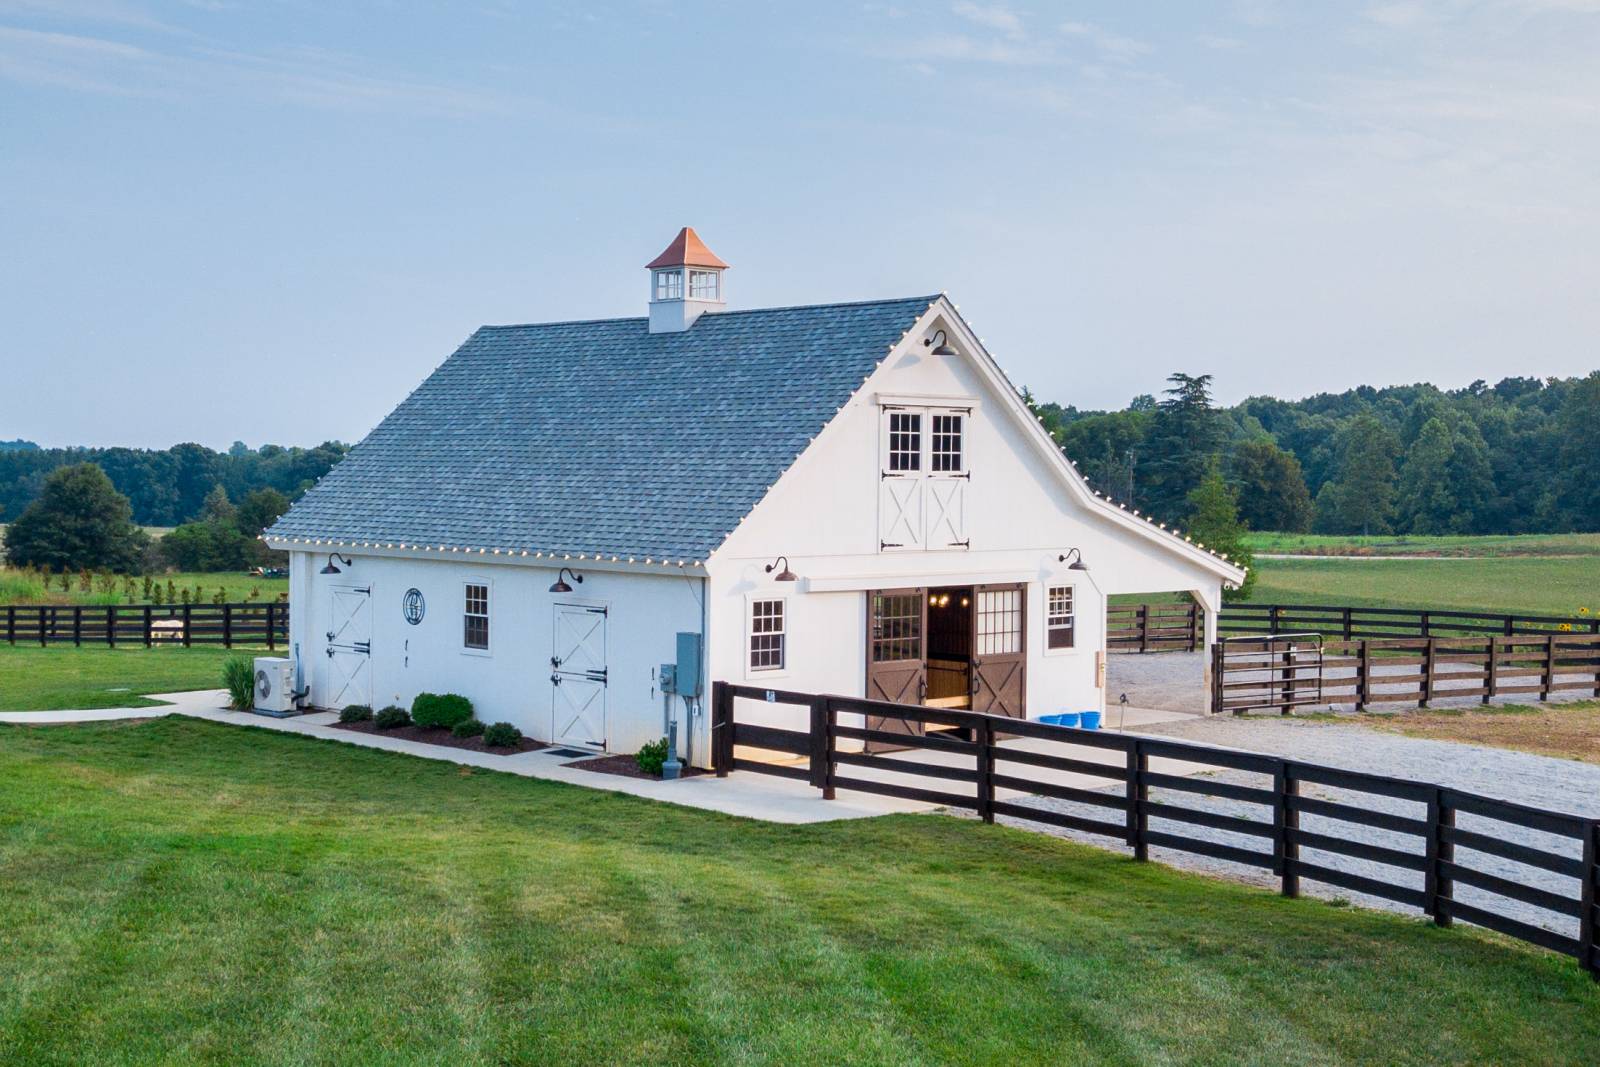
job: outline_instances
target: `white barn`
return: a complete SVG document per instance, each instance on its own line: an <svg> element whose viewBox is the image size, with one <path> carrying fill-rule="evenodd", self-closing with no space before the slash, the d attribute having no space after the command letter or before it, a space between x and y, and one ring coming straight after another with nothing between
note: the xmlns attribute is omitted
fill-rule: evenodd
<svg viewBox="0 0 1600 1067"><path fill-rule="evenodd" d="M263 537L290 556L291 641L311 706L402 704L422 691L463 693L485 721L510 721L534 738L573 747L627 753L663 735L668 707L682 727L685 756L704 766L710 753L705 699L665 697L659 666L680 661L679 634L692 634L680 659L684 674L774 688L876 697L1019 716L1104 708L1105 598L1118 593L1189 591L1205 606L1209 646L1223 585L1243 580L1243 571L1210 551L1098 497L1065 459L947 296L738 311L725 309L725 266L686 228L651 265L648 317L481 328Z"/></svg>

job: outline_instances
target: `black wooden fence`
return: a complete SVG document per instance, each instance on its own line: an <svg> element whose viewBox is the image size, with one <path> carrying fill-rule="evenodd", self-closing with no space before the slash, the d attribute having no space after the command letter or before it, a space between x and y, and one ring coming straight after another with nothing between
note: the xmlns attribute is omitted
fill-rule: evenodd
<svg viewBox="0 0 1600 1067"><path fill-rule="evenodd" d="M1225 605L1218 619L1219 632L1238 635L1297 633L1311 632L1348 641L1359 638L1440 638L1491 635L1513 636L1572 633L1600 635L1600 615L1558 616L1502 614L1468 610L1277 604L1234 603ZM1198 651L1204 643L1203 613L1195 602L1172 602L1109 606L1106 612L1107 650L1116 652Z"/></svg>
<svg viewBox="0 0 1600 1067"><path fill-rule="evenodd" d="M1568 955L1600 978L1597 890L1600 879L1600 820L1556 813L1442 786L1160 738L1082 730L969 712L720 683L713 684L712 758L718 776L739 770L808 782L830 800L840 788L974 811L987 822L1001 815L1122 841L1143 861L1155 846L1273 871L1287 896L1298 896L1302 881L1315 881L1419 909L1443 927L1459 919ZM740 700L804 709L804 728L752 722L753 710L739 711ZM1200 765L1210 772L1249 772L1260 786L1152 768L1161 758ZM840 715L923 724L925 736L841 724ZM1098 788L1082 788L1034 776L1046 771L1075 773L1105 783ZM1195 798L1244 804L1254 817L1218 812L1195 803ZM1020 802L1033 797L1073 802L1081 813L1039 808ZM1055 752L1006 745L1010 737L1060 743ZM1341 835L1351 828L1386 833L1385 845ZM1340 800L1301 795L1302 784L1337 789ZM865 741L897 746L902 752L868 754L857 749ZM1365 863L1367 874L1340 869L1345 857ZM1239 843L1216 840L1218 830ZM1456 825L1464 813L1471 828Z"/></svg>
<svg viewBox="0 0 1600 1067"><path fill-rule="evenodd" d="M108 646L211 645L276 648L288 638L288 605L283 603L239 603L233 604L151 605L11 605L0 607L0 633L10 645L102 645Z"/></svg>

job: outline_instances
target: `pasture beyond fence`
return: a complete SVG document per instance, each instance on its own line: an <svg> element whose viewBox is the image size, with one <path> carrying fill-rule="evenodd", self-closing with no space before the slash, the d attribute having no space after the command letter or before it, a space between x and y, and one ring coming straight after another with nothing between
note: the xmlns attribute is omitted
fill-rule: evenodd
<svg viewBox="0 0 1600 1067"><path fill-rule="evenodd" d="M288 605L280 603L235 603L231 604L126 605L11 605L0 607L0 633L10 645L91 645L118 646L210 645L276 648L288 642Z"/></svg>
<svg viewBox="0 0 1600 1067"><path fill-rule="evenodd" d="M713 689L712 758L718 776L737 770L804 781L831 800L841 788L974 811L987 822L1002 816L1123 842L1142 861L1154 846L1273 872L1284 896L1299 896L1302 881L1314 881L1418 909L1442 927L1460 919L1576 958L1590 974L1600 977L1597 893L1600 877L1600 820L1552 812L1441 786L1161 738L1084 730L983 714L715 682ZM896 746L900 753L860 752L866 741ZM1256 785L1209 776L1244 771ZM867 729L886 720L897 720L907 732ZM1200 773L1178 774L1181 765L1197 766ZM1088 778L1095 788L1066 784Z"/></svg>

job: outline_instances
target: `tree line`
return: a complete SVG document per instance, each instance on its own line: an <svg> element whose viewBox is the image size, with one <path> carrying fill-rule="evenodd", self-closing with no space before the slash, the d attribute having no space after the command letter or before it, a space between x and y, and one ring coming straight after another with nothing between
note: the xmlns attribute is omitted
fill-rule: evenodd
<svg viewBox="0 0 1600 1067"><path fill-rule="evenodd" d="M1197 511L1192 496L1214 468L1234 501L1239 520L1251 529L1342 534L1495 534L1600 530L1600 371L1599 371L1582 378L1507 378L1492 386L1480 380L1453 392L1425 384L1379 388L1367 386L1293 401L1257 396L1223 409L1211 403L1212 375L1172 374L1162 400L1142 394L1121 411L1085 411L1024 397L1058 443L1098 491L1169 524L1186 524Z"/></svg>
<svg viewBox="0 0 1600 1067"><path fill-rule="evenodd" d="M268 444L254 450L237 441L225 454L191 442L163 450L120 448L39 448L28 442L10 442L14 447L0 447L0 522L14 522L41 493L51 473L65 467L89 463L100 469L129 504L131 522L145 526L176 526L200 519L208 496L219 486L231 501L242 502L257 490L270 489L292 500L312 485L346 454L349 446L331 440L313 448L289 447Z"/></svg>

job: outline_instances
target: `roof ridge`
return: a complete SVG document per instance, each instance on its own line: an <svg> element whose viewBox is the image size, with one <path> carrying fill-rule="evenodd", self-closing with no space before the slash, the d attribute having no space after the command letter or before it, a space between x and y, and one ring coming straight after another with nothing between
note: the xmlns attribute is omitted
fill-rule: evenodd
<svg viewBox="0 0 1600 1067"><path fill-rule="evenodd" d="M934 294L852 301L787 305L709 312L705 314L725 317L773 312L860 307L926 301L930 304L946 294L942 292ZM478 330L510 330L546 327L638 322L648 322L648 316L625 316L625 317L521 323L485 324L480 326Z"/></svg>

